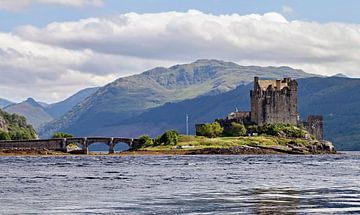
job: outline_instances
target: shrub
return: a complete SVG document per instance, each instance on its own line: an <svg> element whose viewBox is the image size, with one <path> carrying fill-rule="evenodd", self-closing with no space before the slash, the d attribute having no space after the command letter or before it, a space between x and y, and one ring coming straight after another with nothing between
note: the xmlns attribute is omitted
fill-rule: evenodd
<svg viewBox="0 0 360 215"><path fill-rule="evenodd" d="M143 147L152 146L154 144L152 139L147 135L143 135L139 137L140 145L139 147Z"/></svg>
<svg viewBox="0 0 360 215"><path fill-rule="evenodd" d="M265 134L273 136L277 136L281 133L285 134L288 137L299 138L304 137L307 132L304 130L297 127L293 125L287 124L269 124L262 126L258 127L259 133Z"/></svg>
<svg viewBox="0 0 360 215"><path fill-rule="evenodd" d="M162 135L158 135L154 140L153 145L156 146L162 144L161 141L161 139Z"/></svg>
<svg viewBox="0 0 360 215"><path fill-rule="evenodd" d="M231 126L229 133L230 136L235 136L233 137L240 136L245 136L247 134L247 130L245 126L242 124L234 122L233 123L232 121Z"/></svg>
<svg viewBox="0 0 360 215"><path fill-rule="evenodd" d="M171 130L167 131L160 136L158 136L155 140L155 144L158 145L176 145L179 141L179 135L177 131L175 130Z"/></svg>
<svg viewBox="0 0 360 215"><path fill-rule="evenodd" d="M262 126L260 129L260 133L262 133L273 136L278 136L279 132L282 130L281 125L275 124L269 124Z"/></svg>
<svg viewBox="0 0 360 215"><path fill-rule="evenodd" d="M198 130L198 134L201 136L203 136L211 138L217 137L223 132L223 128L221 126L218 122L216 122L209 124L205 124Z"/></svg>
<svg viewBox="0 0 360 215"><path fill-rule="evenodd" d="M27 129L29 128L19 127L13 127L9 129L9 134L11 139L14 140L26 140L35 139L36 137L36 133L31 130Z"/></svg>
<svg viewBox="0 0 360 215"><path fill-rule="evenodd" d="M62 132L57 132L53 134L52 138L70 138L74 137L74 135Z"/></svg>
<svg viewBox="0 0 360 215"><path fill-rule="evenodd" d="M0 132L0 140L11 140L11 138L8 132Z"/></svg>

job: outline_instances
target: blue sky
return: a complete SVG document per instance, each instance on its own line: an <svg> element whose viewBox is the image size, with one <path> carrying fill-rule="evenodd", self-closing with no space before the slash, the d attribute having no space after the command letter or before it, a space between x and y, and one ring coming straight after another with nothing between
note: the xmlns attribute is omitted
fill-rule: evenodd
<svg viewBox="0 0 360 215"><path fill-rule="evenodd" d="M139 73L157 66L170 66L175 64L192 62L198 59L209 58L235 62L244 65L273 66L289 66L310 73L325 75L331 75L342 73L352 77L360 77L360 27L358 11L360 11L359 1L353 0L342 1L338 0L297 0L291 1L277 0L105 0L0 0L0 76L2 80L0 87L0 97L19 102L29 97L48 102L59 101L86 87L101 86L121 77Z"/></svg>

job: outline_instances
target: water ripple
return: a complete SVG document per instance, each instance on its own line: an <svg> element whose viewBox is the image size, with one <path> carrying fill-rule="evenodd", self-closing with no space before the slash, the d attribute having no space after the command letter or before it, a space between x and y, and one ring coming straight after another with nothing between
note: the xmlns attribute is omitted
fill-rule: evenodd
<svg viewBox="0 0 360 215"><path fill-rule="evenodd" d="M111 156L28 157L0 157L0 214L101 214L105 213L128 214L356 214L360 213L360 153L338 155L294 156L281 155L205 156L130 156L123 157Z"/></svg>

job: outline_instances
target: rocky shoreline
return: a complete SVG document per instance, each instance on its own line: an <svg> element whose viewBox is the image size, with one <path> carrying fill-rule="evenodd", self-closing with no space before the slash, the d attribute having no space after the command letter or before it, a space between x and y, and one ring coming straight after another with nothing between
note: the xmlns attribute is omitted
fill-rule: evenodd
<svg viewBox="0 0 360 215"><path fill-rule="evenodd" d="M314 145L310 147L299 147L295 145L288 144L286 148L273 146L274 147L254 146L237 146L226 148L214 148L192 149L180 149L178 148L166 150L133 150L121 152L117 152L113 154L108 154L93 152L89 153L90 156L105 155L115 156L130 155L198 155L253 155L276 154L292 154L296 155L319 154L336 154L335 150L331 143L324 140L321 144ZM85 156L80 154L74 153L67 153L55 151L44 149L35 149L27 148L29 149L22 148L24 149L6 149L0 150L0 156L80 156Z"/></svg>

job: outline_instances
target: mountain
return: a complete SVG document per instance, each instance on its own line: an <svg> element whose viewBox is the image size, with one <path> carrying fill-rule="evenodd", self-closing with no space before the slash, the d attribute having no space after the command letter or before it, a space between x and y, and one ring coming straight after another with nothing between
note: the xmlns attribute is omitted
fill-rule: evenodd
<svg viewBox="0 0 360 215"><path fill-rule="evenodd" d="M189 114L189 130L190 134L195 134L195 124L198 123L212 122L215 118L223 118L229 113L235 111L236 109L249 111L250 107L249 92L252 87L252 83L247 85L241 85L234 90L216 95L201 96L193 99L185 100L181 102L173 103L167 103L159 107L153 108L135 117L130 118L118 124L103 128L100 132L105 135L136 137L143 134L147 134L154 137L167 130L171 129L175 129L184 134L186 126L186 114Z"/></svg>
<svg viewBox="0 0 360 215"><path fill-rule="evenodd" d="M4 99L2 99L0 97L0 108L3 108L11 104L12 104L14 103L8 100Z"/></svg>
<svg viewBox="0 0 360 215"><path fill-rule="evenodd" d="M149 70L140 74L118 79L111 83L99 89L92 95L77 105L71 110L59 119L44 126L40 131L42 136L49 136L55 131L63 131L72 133L76 135L99 135L103 134L103 128L119 123L124 120L140 114L149 108L157 107L169 102L175 102L193 98L204 95L215 95L235 89L239 85L246 84L252 81L254 76L260 76L266 78L277 78L288 77L297 78L314 76L301 71L293 69L289 67L271 67L241 66L234 63L215 60L199 60L190 64L176 65L169 68L159 67Z"/></svg>
<svg viewBox="0 0 360 215"><path fill-rule="evenodd" d="M31 98L28 98L27 100L17 104L13 104L6 107L4 109L6 112L18 114L24 116L31 125L36 129L37 129L42 125L53 120L53 116L52 118L46 111L44 107Z"/></svg>
<svg viewBox="0 0 360 215"><path fill-rule="evenodd" d="M25 116L29 123L37 130L43 125L50 122L55 119L60 117L70 110L76 105L95 92L99 88L96 87L84 89L80 91L66 99L60 102L52 104L48 104L44 102L38 102L31 98L28 98L27 100L17 104L13 103L5 106L4 110L10 113L14 113ZM3 104L9 104L8 103L5 99Z"/></svg>
<svg viewBox="0 0 360 215"><path fill-rule="evenodd" d="M54 118L59 118L74 107L74 106L82 101L86 98L91 95L99 89L98 87L93 87L95 88L87 88L80 91L66 99L60 102L52 104L45 106L45 108L48 114L49 114Z"/></svg>
<svg viewBox="0 0 360 215"><path fill-rule="evenodd" d="M356 79L336 77L329 78L314 78L299 80L299 84L301 87L299 93L299 107L302 118L303 117L309 114L320 114L324 116L325 124L325 137L335 143L337 148L341 150L360 150L360 135L359 131L360 127L360 79Z"/></svg>
<svg viewBox="0 0 360 215"><path fill-rule="evenodd" d="M42 107L46 108L50 106L51 105L45 102L38 101L36 102L42 106Z"/></svg>
<svg viewBox="0 0 360 215"><path fill-rule="evenodd" d="M298 79L299 89L299 112L304 121L309 114L319 114L324 116L325 124L325 138L334 142L338 150L360 150L360 112L360 79L356 79L333 77L323 78L315 77L311 78ZM104 134L120 135L136 137L142 134L149 134L153 137L169 129L176 129L185 134L185 114L188 113L190 117L190 133L195 134L195 124L200 123L211 122L217 118L223 118L229 113L237 109L246 111L250 110L250 103L249 92L252 87L252 83L244 86L240 86L234 90L218 95L208 96L204 96L176 103L169 103L147 111L138 116L131 118L120 123L103 129Z"/></svg>

